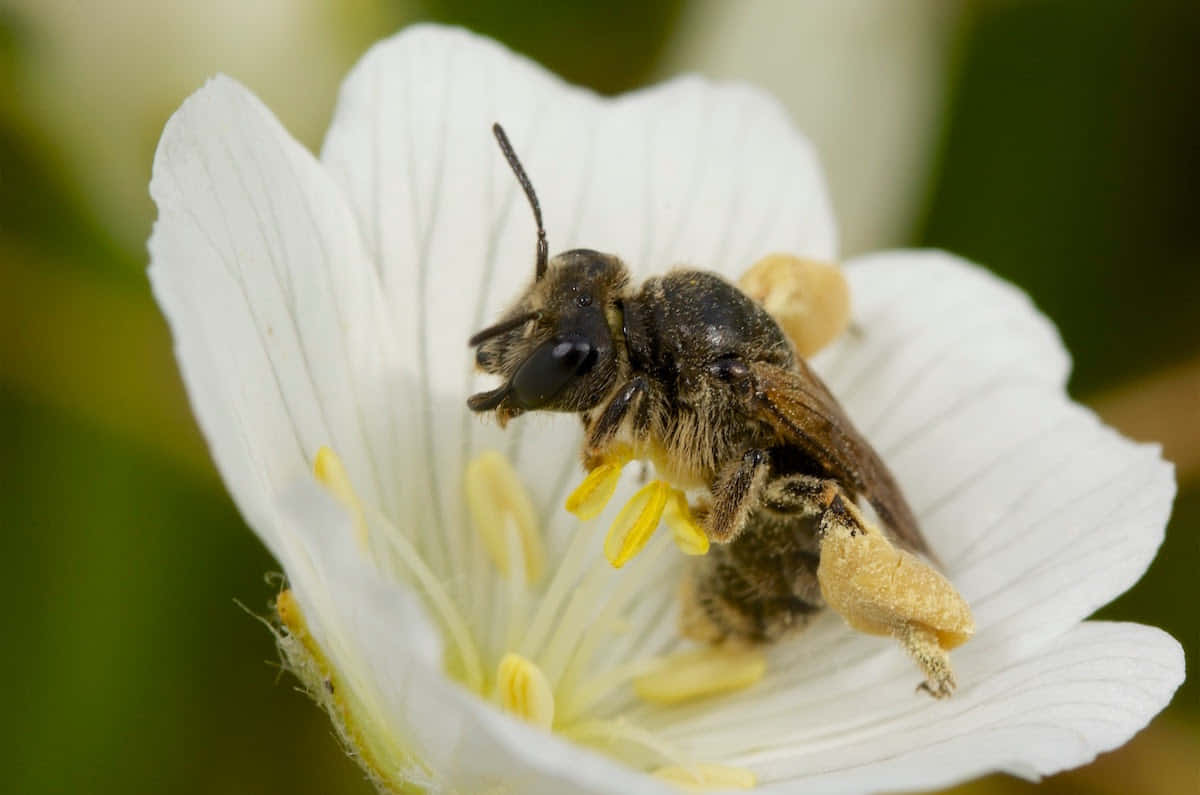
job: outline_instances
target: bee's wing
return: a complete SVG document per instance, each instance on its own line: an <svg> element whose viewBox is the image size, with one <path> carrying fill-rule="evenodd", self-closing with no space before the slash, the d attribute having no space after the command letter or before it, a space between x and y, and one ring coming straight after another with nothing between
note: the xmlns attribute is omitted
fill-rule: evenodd
<svg viewBox="0 0 1200 795"><path fill-rule="evenodd" d="M750 365L757 384L755 406L760 418L769 424L789 442L803 450L840 482L870 503L893 537L901 546L928 556L930 551L918 528L916 520L893 476L868 442L859 434L822 381L800 358L791 369L763 363Z"/></svg>

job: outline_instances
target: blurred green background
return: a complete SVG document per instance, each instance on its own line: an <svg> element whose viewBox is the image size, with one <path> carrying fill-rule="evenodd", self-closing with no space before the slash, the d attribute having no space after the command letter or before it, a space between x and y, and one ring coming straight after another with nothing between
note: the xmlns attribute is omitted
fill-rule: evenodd
<svg viewBox="0 0 1200 795"><path fill-rule="evenodd" d="M6 453L0 460L0 597L8 606L0 671L8 714L0 743L7 792L367 793L361 774L341 753L326 718L278 672L272 638L235 600L261 612L273 592L263 575L276 569L222 490L185 403L164 323L152 302L144 273L153 208L145 192L154 145L168 115L209 73L227 71L254 89L306 145L318 146L340 78L369 43L418 18L455 22L499 38L575 81L612 93L686 70L755 81L782 97L822 151L848 254L896 245L938 245L971 257L1022 285L1059 325L1076 362L1071 391L1132 437L1161 441L1178 468L1180 495L1162 552L1143 580L1099 616L1161 625L1183 643L1191 661L1200 650L1200 268L1200 10L1192 0L725 2L714 0L613 0L600 6L553 0L382 2L375 0L209 0L4 0L0 12L0 431ZM1153 724L1125 748L1039 785L1048 792L1200 792L1200 687L1193 678ZM957 792L1022 793L1034 786L996 775Z"/></svg>

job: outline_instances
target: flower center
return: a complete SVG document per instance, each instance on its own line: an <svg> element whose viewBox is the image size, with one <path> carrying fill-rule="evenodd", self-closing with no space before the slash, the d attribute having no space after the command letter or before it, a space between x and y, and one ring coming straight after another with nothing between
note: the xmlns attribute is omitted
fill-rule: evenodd
<svg viewBox="0 0 1200 795"><path fill-rule="evenodd" d="M359 498L342 463L333 451L323 446L314 459L314 475L351 514L360 548L377 563L382 551L399 561L407 579L422 592L447 641L446 672L477 694L526 721L596 748L687 790L748 788L755 782L749 771L705 763L625 717L641 704L660 710L754 685L765 673L762 651L706 648L663 655L662 635L653 631L662 624L664 611L646 609L650 594L662 601L662 569L654 564L672 544L652 538L661 519L671 528L674 541L687 555L707 553L708 541L691 516L683 493L658 479L640 489L619 512L603 542L604 560L597 556L595 527L587 521L578 526L550 566L532 500L506 457L492 450L479 455L466 466L464 488L469 517L496 575L491 603L477 615L462 612L468 600L454 598L450 583L435 575L405 535ZM595 468L568 500L568 508L580 517L594 518L613 496L624 460ZM353 745L361 744L352 709L341 708L336 715ZM283 623L290 633L299 625L293 600ZM626 571L614 571L644 551L644 561Z"/></svg>

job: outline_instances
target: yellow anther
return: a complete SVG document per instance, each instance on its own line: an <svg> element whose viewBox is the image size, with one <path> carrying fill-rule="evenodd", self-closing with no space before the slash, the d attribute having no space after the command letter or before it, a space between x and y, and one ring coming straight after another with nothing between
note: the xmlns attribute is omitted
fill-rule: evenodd
<svg viewBox="0 0 1200 795"><path fill-rule="evenodd" d="M633 680L634 690L641 699L655 704L672 705L746 688L758 682L766 672L765 655L757 648L736 649L717 647L706 647L698 650L680 653L663 659L651 669Z"/></svg>
<svg viewBox="0 0 1200 795"><path fill-rule="evenodd" d="M497 698L503 708L532 724L549 729L553 722L555 708L553 691L547 678L538 666L523 656L508 652L499 663L497 675Z"/></svg>
<svg viewBox="0 0 1200 795"><path fill-rule="evenodd" d="M568 497L565 504L565 509L584 521L595 518L603 509L611 498L616 488L623 467L623 463L603 463L590 471L583 481Z"/></svg>
<svg viewBox="0 0 1200 795"><path fill-rule="evenodd" d="M684 554L695 556L704 555L709 551L710 542L707 536L695 521L690 511L685 493L677 489L672 491L664 510L663 519L672 530L675 543Z"/></svg>
<svg viewBox="0 0 1200 795"><path fill-rule="evenodd" d="M613 567L620 568L639 553L653 534L662 516L671 488L665 481L655 480L643 487L627 502L610 527L604 543L604 554Z"/></svg>
<svg viewBox="0 0 1200 795"><path fill-rule="evenodd" d="M361 548L365 550L368 545L368 531L361 502L355 492L343 463L338 455L329 446L322 446L318 450L314 459L313 468L316 479L340 502L345 506L350 513L354 524L356 537Z"/></svg>
<svg viewBox="0 0 1200 795"><path fill-rule="evenodd" d="M687 792L701 792L736 789L746 790L753 789L756 785L756 777L751 771L741 768L711 764L699 764L690 766L671 766L658 769L653 775Z"/></svg>
<svg viewBox="0 0 1200 795"><path fill-rule="evenodd" d="M494 564L504 576L510 575L512 568L509 558L509 537L514 530L521 550L526 582L534 583L543 575L545 564L545 552L532 502L522 482L506 457L495 451L485 451L469 463L465 476L465 488L468 507L473 525L481 537Z"/></svg>

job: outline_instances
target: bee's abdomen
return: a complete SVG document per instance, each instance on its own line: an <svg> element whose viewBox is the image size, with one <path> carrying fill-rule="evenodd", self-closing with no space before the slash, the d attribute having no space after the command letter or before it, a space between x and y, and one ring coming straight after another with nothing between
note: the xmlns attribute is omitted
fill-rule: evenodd
<svg viewBox="0 0 1200 795"><path fill-rule="evenodd" d="M705 557L697 559L684 586L682 622L684 634L697 640L714 643L729 639L758 643L774 641L803 627L824 605L817 579L818 555L811 521L802 519L770 520L760 513L752 518L746 530L729 545L713 545Z"/></svg>

